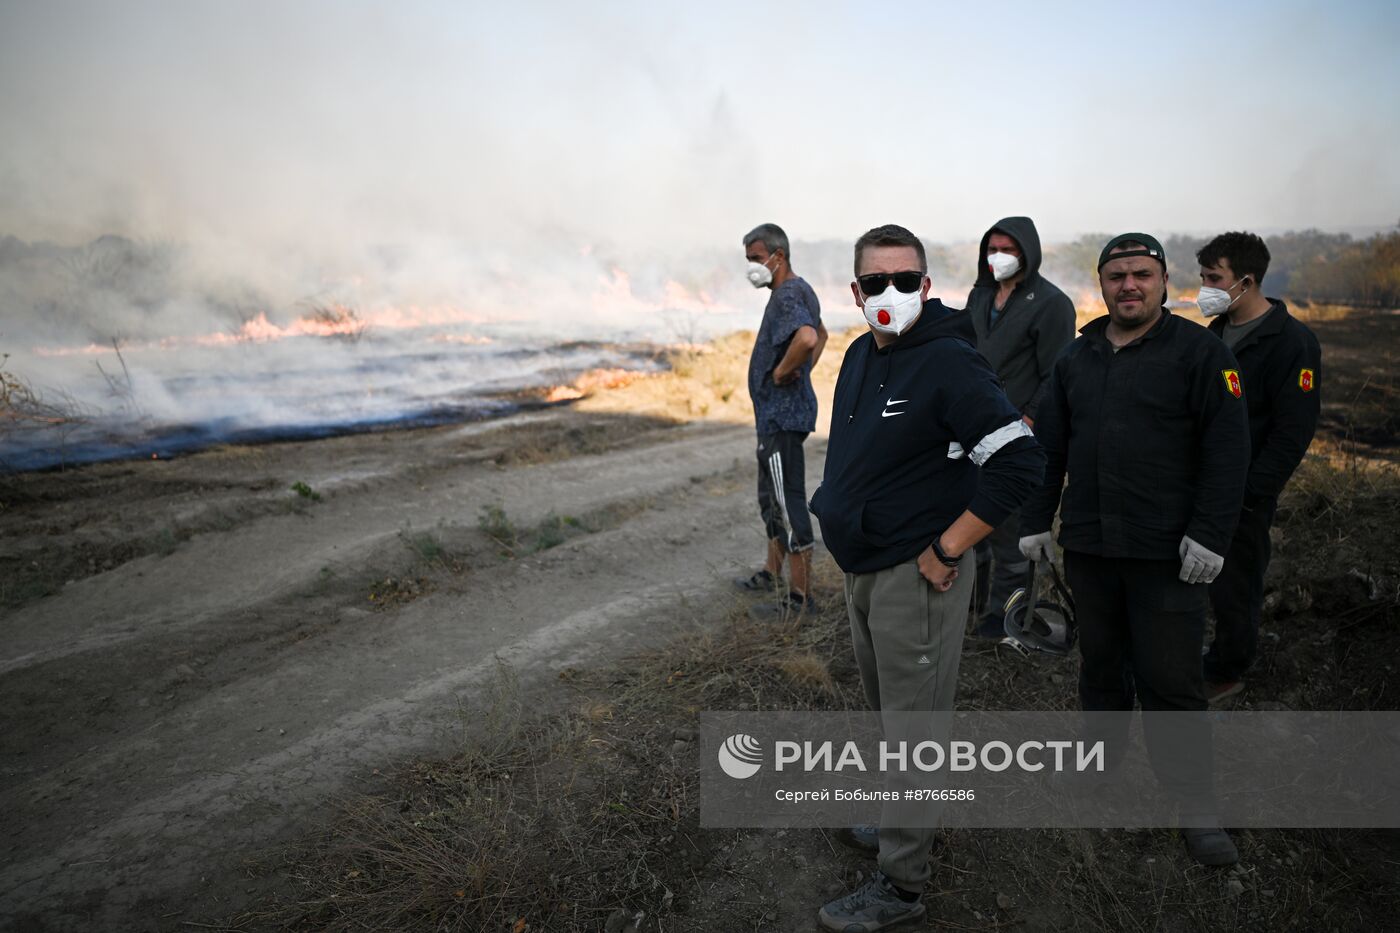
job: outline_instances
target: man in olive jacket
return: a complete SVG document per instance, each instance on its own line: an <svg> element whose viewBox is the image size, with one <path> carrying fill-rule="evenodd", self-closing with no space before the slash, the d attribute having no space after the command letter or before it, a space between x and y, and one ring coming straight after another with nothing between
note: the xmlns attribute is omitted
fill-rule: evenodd
<svg viewBox="0 0 1400 933"><path fill-rule="evenodd" d="M1057 355L1075 338L1075 308L1067 296L1040 273L1042 255L1039 235L1032 218L1019 216L1000 219L982 238L978 254L978 276L965 305L976 336L975 345L1002 381L1005 394L1031 427ZM1029 565L1018 549L1019 515L1014 513L977 547L976 614L981 618L974 632L981 637L1000 639L1004 634L1004 605L1013 592L1023 584Z"/></svg>

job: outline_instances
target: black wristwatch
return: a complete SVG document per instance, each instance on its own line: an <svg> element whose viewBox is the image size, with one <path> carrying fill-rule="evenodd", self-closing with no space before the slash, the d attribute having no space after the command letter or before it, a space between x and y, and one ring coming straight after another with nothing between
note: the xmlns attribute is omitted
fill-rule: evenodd
<svg viewBox="0 0 1400 933"><path fill-rule="evenodd" d="M937 537L935 537L930 545L936 558L945 566L955 568L959 566L959 558L951 557L942 550Z"/></svg>

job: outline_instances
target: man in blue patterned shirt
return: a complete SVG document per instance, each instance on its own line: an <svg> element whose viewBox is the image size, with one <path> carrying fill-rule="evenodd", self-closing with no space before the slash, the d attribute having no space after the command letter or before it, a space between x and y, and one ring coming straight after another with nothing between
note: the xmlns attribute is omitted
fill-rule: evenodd
<svg viewBox="0 0 1400 933"><path fill-rule="evenodd" d="M821 321L819 302L811 286L791 270L789 240L780 226L762 223L742 239L749 264L748 277L754 287L772 289L749 363L748 386L754 408L757 432L758 500L768 539L767 558L763 569L735 583L748 591L767 591L777 589L785 556L789 564L789 591L779 602L790 610L800 612L809 606L808 576L814 537L806 503L803 441L815 429L817 402L809 377L827 341L827 332Z"/></svg>

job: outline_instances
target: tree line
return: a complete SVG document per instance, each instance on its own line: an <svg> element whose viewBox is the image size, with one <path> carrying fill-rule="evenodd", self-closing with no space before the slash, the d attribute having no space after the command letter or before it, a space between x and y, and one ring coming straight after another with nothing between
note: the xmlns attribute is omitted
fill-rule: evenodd
<svg viewBox="0 0 1400 933"><path fill-rule="evenodd" d="M1316 303L1378 308L1400 308L1400 228L1359 239L1347 233L1328 233L1313 229L1265 236L1272 260L1263 285L1266 294L1301 304ZM1101 245L1109 238L1107 234L1088 234L1070 242L1048 245L1043 269L1054 281L1095 290L1098 284L1091 278ZM1210 238L1175 234L1164 240L1173 295L1193 296L1199 286L1199 268L1194 255Z"/></svg>
<svg viewBox="0 0 1400 933"><path fill-rule="evenodd" d="M1302 304L1311 303L1338 304L1375 308L1400 308L1400 228L1359 239L1345 233L1327 233L1311 229L1265 237L1272 257L1264 282L1265 293ZM1190 282L1194 291L1199 269L1194 260L1195 252L1206 241L1173 236L1165 246L1170 258L1175 254L1182 266L1180 283Z"/></svg>

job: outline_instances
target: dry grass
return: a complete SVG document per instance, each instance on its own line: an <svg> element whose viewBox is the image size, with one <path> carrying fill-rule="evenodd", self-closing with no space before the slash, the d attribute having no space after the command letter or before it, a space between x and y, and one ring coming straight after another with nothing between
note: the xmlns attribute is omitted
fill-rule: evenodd
<svg viewBox="0 0 1400 933"><path fill-rule="evenodd" d="M589 413L629 414L676 422L703 419L752 424L752 406L746 387L747 360L753 344L753 333L744 332L720 338L708 345L668 351L666 357L667 371L650 378L598 392L578 402L577 407Z"/></svg>
<svg viewBox="0 0 1400 933"><path fill-rule="evenodd" d="M243 461L260 462L268 459L267 447L263 446L246 444L220 444L191 455L204 458L212 462L225 461Z"/></svg>
<svg viewBox="0 0 1400 933"><path fill-rule="evenodd" d="M833 696L837 695L839 689L832 674L829 661L812 652L794 654L779 660L776 664L777 669L795 686L804 689L813 690Z"/></svg>
<svg viewBox="0 0 1400 933"><path fill-rule="evenodd" d="M380 611L396 609L436 591L449 579L471 571L532 555L564 544L573 539L616 528L630 518L654 506L651 497L639 497L629 501L613 503L572 516L549 513L533 526L518 526L499 504L490 504L482 508L475 528L443 522L428 530L405 527L397 535L402 551L394 555L380 555L375 561L378 574L367 586L369 608ZM329 577L316 588L324 596L332 587ZM353 605L365 598L355 589Z"/></svg>
<svg viewBox="0 0 1400 933"><path fill-rule="evenodd" d="M1361 452L1394 460L1400 457L1400 361L1400 315L1351 315L1340 319L1309 322L1323 346L1323 363L1319 387L1322 403L1321 430L1337 439L1360 447Z"/></svg>
<svg viewBox="0 0 1400 933"><path fill-rule="evenodd" d="M747 386L747 367L756 334L747 330L719 338L710 344L667 351L667 372L620 387L603 390L576 403L581 411L614 414L630 414L674 422L695 421L716 421L752 426L754 413ZM843 354L851 342L866 331L862 326L831 332L822 357L812 374L813 387L819 399L830 399ZM821 405L819 419L829 419L828 406ZM825 431L824 420L819 423L818 431Z"/></svg>
<svg viewBox="0 0 1400 933"><path fill-rule="evenodd" d="M547 421L505 425L482 434L472 442L499 447L491 457L491 461L503 468L541 464L581 456L600 454L646 443L658 432L677 427L682 421L646 413L599 414L586 418L569 418Z"/></svg>
<svg viewBox="0 0 1400 933"><path fill-rule="evenodd" d="M1269 568L1259 655L1250 688L1271 694L1270 699L1293 709L1400 709L1392 682L1394 665L1400 661L1400 468L1390 461L1357 454L1354 446L1324 439L1317 441L1283 494L1273 530L1274 556Z"/></svg>
<svg viewBox="0 0 1400 933"><path fill-rule="evenodd" d="M684 931L777 928L776 915L809 920L818 903L821 877L849 880L872 863L833 847L821 831L790 831L776 848L772 832L704 830L697 825L698 775L693 748L699 711L710 709L859 709L864 703L851 657L837 570L827 558L814 567L820 613L767 626L748 621L743 602L696 608L694 631L660 649L603 670L560 675L577 696L570 712L529 721L504 716L476 746L447 761L413 763L380 795L348 802L338 822L291 855L281 871L296 884L297 896L233 920L238 928L423 930L631 930ZM928 898L933 928L1082 931L1367 930L1384 929L1400 891L1394 869L1400 857L1394 833L1252 830L1236 835L1244 860L1235 871L1210 871L1190 863L1172 831L957 830L945 837ZM1367 513L1382 522L1400 498L1400 479L1386 467L1318 456L1309 461L1280 523L1287 535L1305 527L1332 536ZM1072 708L1074 662L1035 664L971 642L965 649L959 687L960 706L977 709ZM1309 679L1314 639L1326 623L1311 614L1269 614L1265 628L1282 634L1269 662L1274 671L1292 671L1286 684L1265 677L1245 697L1251 703L1316 694ZM1343 567L1350 547L1366 552L1374 537L1341 544L1335 567ZM1362 600L1395 625L1394 600ZM808 870L787 871L788 858Z"/></svg>
<svg viewBox="0 0 1400 933"><path fill-rule="evenodd" d="M0 354L0 441L33 432L53 433L61 436L66 432L91 420L95 413L66 392L47 396L30 381L5 368L10 354Z"/></svg>
<svg viewBox="0 0 1400 933"><path fill-rule="evenodd" d="M1289 305L1289 312L1295 317L1310 324L1323 321L1337 321L1357 316L1359 314L1366 313L1352 306L1321 303L1310 303L1301 302Z"/></svg>
<svg viewBox="0 0 1400 933"><path fill-rule="evenodd" d="M753 426L753 410L747 387L747 367L755 336L752 332L738 332L706 344L668 350L665 355L665 371L637 379L604 381L579 387L584 394L570 406L585 416L504 426L479 434L480 442L497 447L491 458L501 468L537 464L584 455L602 453L644 443L656 432L695 422L714 422ZM856 328L831 335L824 355L813 375L813 384L819 398L830 398L843 352L864 329ZM821 419L830 417L823 407Z"/></svg>

